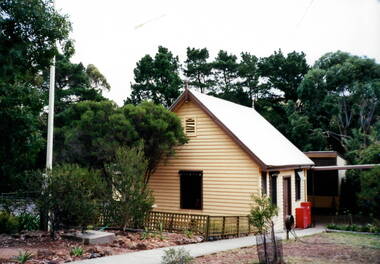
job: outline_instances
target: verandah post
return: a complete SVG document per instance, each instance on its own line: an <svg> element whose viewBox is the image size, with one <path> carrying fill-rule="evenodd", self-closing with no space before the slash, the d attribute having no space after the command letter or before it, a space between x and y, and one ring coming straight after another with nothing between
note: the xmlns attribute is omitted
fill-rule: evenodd
<svg viewBox="0 0 380 264"><path fill-rule="evenodd" d="M222 238L224 236L225 232L225 216L223 216L223 220L222 231Z"/></svg>
<svg viewBox="0 0 380 264"><path fill-rule="evenodd" d="M206 242L209 238L209 234L210 222L210 217L208 214L206 222Z"/></svg>

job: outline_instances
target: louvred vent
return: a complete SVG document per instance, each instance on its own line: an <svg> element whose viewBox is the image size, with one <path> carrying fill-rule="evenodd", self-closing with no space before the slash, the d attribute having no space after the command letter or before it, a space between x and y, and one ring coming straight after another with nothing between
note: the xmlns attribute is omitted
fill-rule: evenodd
<svg viewBox="0 0 380 264"><path fill-rule="evenodd" d="M196 123L195 118L187 118L185 121L185 131L186 135L191 136L195 136L196 134Z"/></svg>

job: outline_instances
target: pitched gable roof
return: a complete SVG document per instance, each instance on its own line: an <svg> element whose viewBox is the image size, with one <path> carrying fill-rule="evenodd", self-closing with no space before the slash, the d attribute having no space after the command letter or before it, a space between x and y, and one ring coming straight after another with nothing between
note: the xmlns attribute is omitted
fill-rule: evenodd
<svg viewBox="0 0 380 264"><path fill-rule="evenodd" d="M302 152L256 111L253 108L247 107L218 98L187 89L183 93L175 102L170 109L174 111L177 108L186 100L190 100L196 103L223 129L230 135L232 139L242 147L258 164L264 170L278 169L286 167L295 168L308 167L315 164Z"/></svg>

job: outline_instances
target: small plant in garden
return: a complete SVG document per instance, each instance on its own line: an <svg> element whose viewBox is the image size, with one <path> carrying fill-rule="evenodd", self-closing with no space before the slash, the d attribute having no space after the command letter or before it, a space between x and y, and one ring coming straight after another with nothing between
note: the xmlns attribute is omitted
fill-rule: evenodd
<svg viewBox="0 0 380 264"><path fill-rule="evenodd" d="M259 261L263 261L263 263L282 263L280 258L278 259L276 238L275 238L272 218L278 214L278 210L276 206L271 202L270 198L263 196L264 197L252 195L252 199L254 203L251 205L251 209L249 217L249 223L256 228L256 234L260 239L261 237L264 251L264 259ZM271 242L274 246L273 250L269 250L267 247L267 236L272 228L272 233ZM271 254L275 255L272 258Z"/></svg>
<svg viewBox="0 0 380 264"><path fill-rule="evenodd" d="M75 247L71 248L70 253L70 255L75 256L75 257L82 256L84 252L83 248L79 246L80 247Z"/></svg>
<svg viewBox="0 0 380 264"><path fill-rule="evenodd" d="M192 239L194 235L193 231L189 230L185 230L184 233L184 235L191 239L191 237Z"/></svg>
<svg viewBox="0 0 380 264"><path fill-rule="evenodd" d="M183 248L176 249L172 248L164 251L164 255L162 258L161 264L188 264L193 263L194 258L192 257L191 257L190 253Z"/></svg>
<svg viewBox="0 0 380 264"><path fill-rule="evenodd" d="M17 262L23 264L25 263L33 257L33 254L27 251L23 251L25 252L19 252L19 254L16 258Z"/></svg>
<svg viewBox="0 0 380 264"><path fill-rule="evenodd" d="M278 214L278 210L276 206L271 202L270 198L266 197L261 197L253 195L252 199L254 203L251 207L249 218L250 225L251 224L256 227L258 235L259 234L263 234L268 232L271 226L272 221L272 217L276 216Z"/></svg>
<svg viewBox="0 0 380 264"><path fill-rule="evenodd" d="M151 234L147 228L145 228L143 232L141 234L141 238L142 240L149 239L151 236Z"/></svg>
<svg viewBox="0 0 380 264"><path fill-rule="evenodd" d="M165 239L165 236L163 234L163 223L161 222L160 221L159 226L158 236L161 241Z"/></svg>

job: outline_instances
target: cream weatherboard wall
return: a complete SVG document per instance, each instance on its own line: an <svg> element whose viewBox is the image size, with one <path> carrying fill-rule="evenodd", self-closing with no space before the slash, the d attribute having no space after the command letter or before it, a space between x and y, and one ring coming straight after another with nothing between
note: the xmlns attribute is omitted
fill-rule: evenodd
<svg viewBox="0 0 380 264"><path fill-rule="evenodd" d="M306 201L305 197L307 197L307 188L306 170L304 169L301 173L302 179L301 177L300 192L300 199L296 201L295 174L295 170L287 170L279 171L277 178L277 197L278 215L273 219L275 226L275 230L284 230L283 204L284 203L283 196L283 181L285 177L291 177L291 199L292 203L291 207L294 218L296 217L295 212L295 208L300 207L300 203ZM270 193L269 175L267 172L267 193Z"/></svg>
<svg viewBox="0 0 380 264"><path fill-rule="evenodd" d="M161 162L149 180L149 185L153 192L155 199L156 211L177 212L186 213L216 215L246 215L250 212L251 196L252 193L259 194L260 169L253 161L251 157L245 152L197 105L190 101L182 104L175 112L183 121L186 118L192 117L196 119L196 136L189 137L189 142L176 150L176 154L165 161ZM179 170L199 170L203 171L203 210L186 210L180 208L180 183Z"/></svg>

